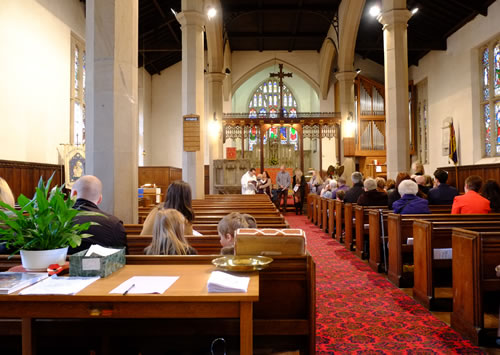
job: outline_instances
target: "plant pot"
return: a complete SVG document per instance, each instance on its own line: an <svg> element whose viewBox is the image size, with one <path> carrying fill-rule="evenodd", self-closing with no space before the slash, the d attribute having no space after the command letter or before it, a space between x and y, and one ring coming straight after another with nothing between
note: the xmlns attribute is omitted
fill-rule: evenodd
<svg viewBox="0 0 500 355"><path fill-rule="evenodd" d="M48 250L20 250L22 264L25 269L29 271L46 271L48 266L52 264L57 264L62 265L66 262L66 258L68 250L68 247L56 249Z"/></svg>

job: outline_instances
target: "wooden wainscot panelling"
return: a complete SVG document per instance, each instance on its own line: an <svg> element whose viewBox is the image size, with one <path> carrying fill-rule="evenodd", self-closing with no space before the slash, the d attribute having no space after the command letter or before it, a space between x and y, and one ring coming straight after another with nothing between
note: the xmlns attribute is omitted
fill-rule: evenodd
<svg viewBox="0 0 500 355"><path fill-rule="evenodd" d="M465 180L468 176L475 175L480 176L483 180L483 182L490 179L500 182L500 164L479 164L477 165L469 165L457 166L455 169L455 166L440 167L439 169L442 169L448 172L448 184L456 187L460 192L464 192L464 188ZM430 174L429 175L434 173L432 170L426 173ZM457 177L457 171L458 173L458 180Z"/></svg>
<svg viewBox="0 0 500 355"><path fill-rule="evenodd" d="M162 196L162 200L169 185L174 181L178 180L182 180L182 169L173 167L165 166L147 166L143 167L138 167L138 182L139 186L143 186L145 184L154 184L161 189Z"/></svg>
<svg viewBox="0 0 500 355"><path fill-rule="evenodd" d="M16 161L0 160L0 176L6 180L10 187L16 200L21 193L30 198L34 195L35 189L41 176L46 180L55 172L52 184L52 186L57 185L61 186L64 182L64 167L63 165Z"/></svg>

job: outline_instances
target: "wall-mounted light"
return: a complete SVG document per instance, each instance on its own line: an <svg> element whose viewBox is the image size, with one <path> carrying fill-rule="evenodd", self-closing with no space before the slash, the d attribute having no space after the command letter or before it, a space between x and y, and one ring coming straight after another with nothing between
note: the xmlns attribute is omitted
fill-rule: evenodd
<svg viewBox="0 0 500 355"><path fill-rule="evenodd" d="M177 17L177 12L172 8L170 9L174 16Z"/></svg>
<svg viewBox="0 0 500 355"><path fill-rule="evenodd" d="M411 11L412 15L415 15L419 10L419 8L417 7L413 8Z"/></svg>
<svg viewBox="0 0 500 355"><path fill-rule="evenodd" d="M355 70L356 74L360 74L361 70L360 68L356 68Z"/></svg>
<svg viewBox="0 0 500 355"><path fill-rule="evenodd" d="M369 10L369 12L370 16L374 17L374 18L378 16L381 12L381 10L379 6L377 5L373 5Z"/></svg>
<svg viewBox="0 0 500 355"><path fill-rule="evenodd" d="M213 119L209 121L208 126L209 132L212 137L216 137L219 135L221 128L221 127L216 117L216 113L214 111L213 115Z"/></svg>
<svg viewBox="0 0 500 355"><path fill-rule="evenodd" d="M207 14L208 19L211 19L216 16L217 12L218 11L214 8L212 7L208 9Z"/></svg>
<svg viewBox="0 0 500 355"><path fill-rule="evenodd" d="M350 111L347 118L346 127L345 125L346 131L346 136L353 136L356 128L356 123L354 122L353 113L351 112Z"/></svg>

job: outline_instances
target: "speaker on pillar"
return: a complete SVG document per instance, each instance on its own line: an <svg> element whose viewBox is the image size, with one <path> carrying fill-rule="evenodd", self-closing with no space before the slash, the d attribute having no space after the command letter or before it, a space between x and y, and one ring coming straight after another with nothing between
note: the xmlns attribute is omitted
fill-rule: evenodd
<svg viewBox="0 0 500 355"><path fill-rule="evenodd" d="M344 156L347 157L353 157L355 154L355 138L353 137L344 137L343 140L344 152Z"/></svg>

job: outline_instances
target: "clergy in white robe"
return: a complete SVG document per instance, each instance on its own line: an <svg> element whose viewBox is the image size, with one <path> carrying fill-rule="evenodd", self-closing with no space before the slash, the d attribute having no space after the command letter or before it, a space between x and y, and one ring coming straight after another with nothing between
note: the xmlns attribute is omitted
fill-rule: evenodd
<svg viewBox="0 0 500 355"><path fill-rule="evenodd" d="M256 192L256 182L257 182L254 168L252 168L244 174L241 179L242 190L242 194L255 194Z"/></svg>

